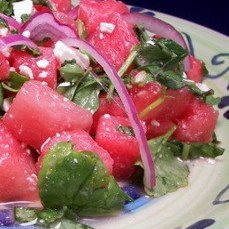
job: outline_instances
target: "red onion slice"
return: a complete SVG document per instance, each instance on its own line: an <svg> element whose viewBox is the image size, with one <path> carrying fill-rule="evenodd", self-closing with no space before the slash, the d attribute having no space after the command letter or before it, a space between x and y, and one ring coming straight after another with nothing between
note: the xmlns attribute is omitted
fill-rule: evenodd
<svg viewBox="0 0 229 229"><path fill-rule="evenodd" d="M22 28L22 32L25 31L29 31L30 33L30 38L33 40L38 41L42 40L47 37L53 40L54 42L58 40L70 37L71 38L76 38L77 36L74 30L68 26L62 24L57 21L53 14L47 11L43 11L35 14L31 17L29 21L24 24Z"/></svg>
<svg viewBox="0 0 229 229"><path fill-rule="evenodd" d="M127 22L133 25L137 25L142 26L147 30L150 32L157 34L167 39L170 39L174 41L180 45L185 49L188 50L188 48L183 37L182 36L173 26L159 19L145 14L137 13L129 13L131 14L126 14L122 15L123 19ZM187 56L184 61L184 65L186 73L189 70L190 66L189 60Z"/></svg>
<svg viewBox="0 0 229 229"><path fill-rule="evenodd" d="M129 119L131 123L137 140L139 145L141 157L145 172L144 177L144 183L147 188L152 189L156 182L154 164L152 157L142 125L138 117L136 109L134 104L128 93L128 92L124 84L118 75L116 71L98 51L92 46L86 42L78 39L72 39L70 38L62 40L66 45L79 48L83 50L93 57L103 68L106 73L110 79L117 91L127 113Z"/></svg>
<svg viewBox="0 0 229 229"><path fill-rule="evenodd" d="M0 50L9 48L10 47L17 45L25 45L31 48L38 48L37 45L28 38L24 37L25 36L18 34L14 34L16 35L11 35L0 38Z"/></svg>
<svg viewBox="0 0 229 229"><path fill-rule="evenodd" d="M3 20L7 21L8 25L18 30L20 30L20 29L22 25L16 21L16 20L11 17L5 15L1 13L0 14L0 18L5 19Z"/></svg>

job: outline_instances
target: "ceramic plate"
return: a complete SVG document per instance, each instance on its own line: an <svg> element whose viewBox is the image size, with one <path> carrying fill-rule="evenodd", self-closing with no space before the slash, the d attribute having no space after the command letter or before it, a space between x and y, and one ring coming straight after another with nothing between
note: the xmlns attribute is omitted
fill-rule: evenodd
<svg viewBox="0 0 229 229"><path fill-rule="evenodd" d="M132 206L123 213L117 217L101 219L97 221L91 220L87 222L99 229L108 229L106 228L119 229L129 228L136 229L201 229L205 228L214 229L229 229L229 143L228 139L229 123L229 98L228 94L229 86L229 38L219 33L188 21L161 13L152 11L137 7L131 7L131 11L145 13L153 15L170 23L183 33L192 54L196 55L200 59L204 60L209 71L209 75L204 82L215 90L216 95L222 98L219 108L220 114L219 120L216 132L220 141L222 141L222 145L226 150L223 156L216 159L216 161L208 160L199 160L190 164L190 168L191 172L188 187L184 188L160 198L156 199L142 197Z"/></svg>
<svg viewBox="0 0 229 229"><path fill-rule="evenodd" d="M213 88L217 96L222 98L219 108L220 114L218 125L216 130L219 140L222 141L222 145L226 150L223 156L216 159L216 161L210 160L199 160L190 164L190 168L191 172L188 187L180 189L177 191L157 199L149 198L143 196L130 206L126 206L125 210L119 216L107 218L102 218L95 220L90 219L83 221L99 229L122 229L126 228L137 229L201 229L205 228L214 229L229 229L229 143L228 139L229 123L229 112L228 108L229 104L229 98L228 94L229 86L229 40L226 36L196 24L168 15L143 9L138 7L131 7L131 11L145 13L153 15L170 23L183 33L189 46L191 53L196 55L200 59L204 60L209 71L209 74L206 80L206 84Z"/></svg>

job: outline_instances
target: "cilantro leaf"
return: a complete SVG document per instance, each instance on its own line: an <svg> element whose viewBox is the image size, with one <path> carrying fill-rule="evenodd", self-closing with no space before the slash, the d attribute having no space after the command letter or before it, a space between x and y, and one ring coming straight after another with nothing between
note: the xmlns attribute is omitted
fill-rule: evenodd
<svg viewBox="0 0 229 229"><path fill-rule="evenodd" d="M202 157L213 158L223 155L224 151L224 149L218 146L218 143L210 142L212 143L189 143L191 144L184 143L174 140L167 143L168 147L170 147L172 152L174 155L175 156L179 157L184 160L191 159L196 159Z"/></svg>
<svg viewBox="0 0 229 229"><path fill-rule="evenodd" d="M111 214L123 208L125 200L129 199L127 195L120 189L114 178L110 176L104 165L96 154L91 152L84 152L78 153L72 149L72 144L64 142L58 144L51 148L44 158L41 171L40 170L38 184L40 192L40 197L44 206L51 209L60 209L64 206L72 210L81 216L95 216Z"/></svg>
<svg viewBox="0 0 229 229"><path fill-rule="evenodd" d="M164 195L170 192L173 192L180 188L188 185L188 180L189 170L187 165L177 160L170 148L167 144L168 140L176 128L174 126L168 133L163 136L156 138L152 139L148 142L154 159L156 176L156 185L152 190L146 189L145 190L148 194L155 197L159 197Z"/></svg>

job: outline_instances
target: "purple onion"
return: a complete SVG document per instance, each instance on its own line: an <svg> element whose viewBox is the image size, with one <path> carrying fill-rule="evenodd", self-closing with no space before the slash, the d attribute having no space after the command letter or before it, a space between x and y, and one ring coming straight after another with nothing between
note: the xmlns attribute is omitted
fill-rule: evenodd
<svg viewBox="0 0 229 229"><path fill-rule="evenodd" d="M0 209L0 226L11 226L13 225L15 220L14 219L14 212L12 208L8 209Z"/></svg>
<svg viewBox="0 0 229 229"><path fill-rule="evenodd" d="M103 68L109 78L113 84L123 104L135 134L136 139L138 142L140 151L141 159L143 164L144 170L144 184L146 188L151 189L155 186L156 180L155 173L154 164L150 149L146 138L145 133L140 120L137 113L136 108L128 92L126 87L120 78L116 71L100 53L92 46L86 42L76 38L77 39L68 38L70 39L64 39L63 41L66 45L79 48L83 50L93 57Z"/></svg>

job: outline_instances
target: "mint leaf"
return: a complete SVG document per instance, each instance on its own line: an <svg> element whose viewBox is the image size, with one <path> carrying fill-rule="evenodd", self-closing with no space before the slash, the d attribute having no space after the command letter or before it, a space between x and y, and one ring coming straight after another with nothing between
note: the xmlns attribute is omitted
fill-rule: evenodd
<svg viewBox="0 0 229 229"><path fill-rule="evenodd" d="M9 26L6 20L0 17L0 28L3 28L1 27L5 28L9 28Z"/></svg>
<svg viewBox="0 0 229 229"><path fill-rule="evenodd" d="M15 220L18 222L22 223L26 223L31 222L37 219L37 217L36 212L37 214L37 209L33 208L16 207L14 209Z"/></svg>
<svg viewBox="0 0 229 229"><path fill-rule="evenodd" d="M39 174L39 180L38 184L40 192L40 197L44 206L51 209L61 209L64 205L69 209L71 209L81 216L93 216L111 214L123 208L124 203L128 198L119 187L114 178L110 176L104 165L96 154L91 152L77 152L72 149L72 144L66 142L57 144L52 148L49 151L46 155L43 160L42 168Z"/></svg>
<svg viewBox="0 0 229 229"><path fill-rule="evenodd" d="M11 92L16 92L14 93L18 92L25 82L29 80L28 78L13 71L14 72L10 72L9 78L6 81L2 82L2 85L4 89Z"/></svg>
<svg viewBox="0 0 229 229"><path fill-rule="evenodd" d="M170 192L173 192L180 188L188 185L188 179L189 171L188 166L183 163L179 162L171 150L169 146L167 146L168 139L169 139L176 128L174 126L168 133L163 136L148 141L154 160L155 165L156 179L156 186L151 190L145 188L146 193L151 196L158 197L162 196ZM143 166L139 162L138 165Z"/></svg>
<svg viewBox="0 0 229 229"><path fill-rule="evenodd" d="M212 143L214 142L208 143L192 143L188 144L173 140L167 143L168 147L170 147L172 152L175 156L179 157L184 160L191 159L196 159L201 157L212 158L223 155L224 151L224 149L218 146L218 143Z"/></svg>
<svg viewBox="0 0 229 229"><path fill-rule="evenodd" d="M132 127L128 126L118 125L117 129L120 133L125 134L130 136L135 137L135 135Z"/></svg>

